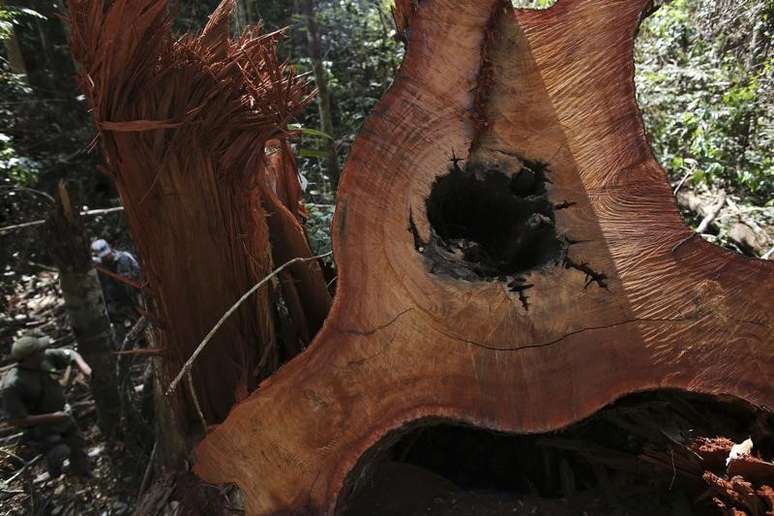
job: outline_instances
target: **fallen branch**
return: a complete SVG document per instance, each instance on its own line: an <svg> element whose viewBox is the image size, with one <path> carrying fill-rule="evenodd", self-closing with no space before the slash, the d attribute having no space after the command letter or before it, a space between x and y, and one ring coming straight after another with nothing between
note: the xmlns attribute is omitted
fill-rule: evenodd
<svg viewBox="0 0 774 516"><path fill-rule="evenodd" d="M118 351L114 351L112 354L122 356L126 355L143 356L159 356L164 354L164 348L148 348L146 349L135 349Z"/></svg>
<svg viewBox="0 0 774 516"><path fill-rule="evenodd" d="M146 490L148 486L153 468L153 464L155 460L158 448L158 438L154 443L151 453L149 457L148 464L146 468L141 482L136 501L136 505L139 505L141 498L143 494Z"/></svg>
<svg viewBox="0 0 774 516"><path fill-rule="evenodd" d="M25 463L24 459L23 459L17 455L7 450L0 448L0 453L1 453L20 462L23 465Z"/></svg>
<svg viewBox="0 0 774 516"><path fill-rule="evenodd" d="M684 175L676 186L673 191L673 195L677 195L677 194L688 179L694 174L695 170L690 170Z"/></svg>
<svg viewBox="0 0 774 516"><path fill-rule="evenodd" d="M25 470L34 464L44 456L38 455L25 464L12 476L8 479L3 482L3 486L7 486L11 484L14 480L24 473Z"/></svg>
<svg viewBox="0 0 774 516"><path fill-rule="evenodd" d="M18 186L13 186L9 185L0 187L1 189L8 190L12 190L29 193L40 196L44 198L49 202L53 204L55 201L53 197L49 194L45 192L38 190L26 187Z"/></svg>
<svg viewBox="0 0 774 516"><path fill-rule="evenodd" d="M180 371L170 384L165 394L167 396L173 393L185 374L190 372L194 362L199 355L218 330L246 299L264 285L270 280L288 267L296 263L302 263L321 259L331 255L333 251L306 258L298 257L288 261L273 271L250 289L228 310L223 315L199 344L189 359L185 362Z"/></svg>
<svg viewBox="0 0 774 516"><path fill-rule="evenodd" d="M4 436L0 438L0 443L3 443L11 441L22 437L24 433L22 432L18 432L8 435Z"/></svg>
<svg viewBox="0 0 774 516"><path fill-rule="evenodd" d="M195 391L192 374L190 368L186 375L188 382L189 389L192 397L193 402L201 423L204 434L206 435L208 427L206 419L204 416Z"/></svg>
<svg viewBox="0 0 774 516"><path fill-rule="evenodd" d="M717 216L725 204L726 202L726 192L723 190L721 190L717 202L713 207L709 213L705 216L696 230L696 233L701 234L705 232Z"/></svg>
<svg viewBox="0 0 774 516"><path fill-rule="evenodd" d="M126 335L123 340L121 347L122 352L126 348L127 344L134 341L139 338L139 337L148 325L148 318L142 315L138 321L137 321Z"/></svg>

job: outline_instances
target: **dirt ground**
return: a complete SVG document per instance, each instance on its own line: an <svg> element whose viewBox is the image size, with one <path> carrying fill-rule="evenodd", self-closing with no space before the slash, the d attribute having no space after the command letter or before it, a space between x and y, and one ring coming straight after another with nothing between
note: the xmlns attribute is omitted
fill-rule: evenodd
<svg viewBox="0 0 774 516"><path fill-rule="evenodd" d="M87 443L86 447L93 470L94 478L85 480L66 474L56 479L49 478L44 462L39 458L37 450L23 443L20 430L0 422L0 497L0 515L50 515L54 516L85 515L124 515L132 512L136 500L138 485L148 458L120 446L110 448L96 426L96 411L87 381L72 368L62 380L65 385L66 394ZM2 372L13 366L8 357L11 336L20 330L39 329L54 339L55 347L70 347L74 345L74 339L66 323L62 299L57 282L57 275L52 272L43 272L35 276L23 276L17 284L16 291L8 300L8 313L1 316L0 333L4 345L2 351Z"/></svg>

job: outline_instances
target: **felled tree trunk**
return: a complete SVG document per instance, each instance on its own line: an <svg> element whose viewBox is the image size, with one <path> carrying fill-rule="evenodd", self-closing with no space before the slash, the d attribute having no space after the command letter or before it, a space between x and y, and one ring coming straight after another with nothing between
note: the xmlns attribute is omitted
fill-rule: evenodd
<svg viewBox="0 0 774 516"><path fill-rule="evenodd" d="M65 309L80 352L92 368L91 388L96 406L100 429L109 438L115 437L121 421L120 401L113 349L113 335L98 276L91 257L89 240L85 233L79 210L72 203L64 183L60 183L55 196L56 203L47 220L44 231L47 247L59 271L60 284L65 302Z"/></svg>
<svg viewBox="0 0 774 516"><path fill-rule="evenodd" d="M541 432L565 427L630 392L666 388L734 396L767 408L774 405L773 264L739 257L695 237L681 220L664 173L648 147L634 93L633 42L647 0L565 0L544 11L515 10L500 0L424 0L400 2L396 17L409 45L398 79L363 128L343 173L334 225L334 248L340 278L332 312L311 347L267 380L197 447L195 472L211 483L235 482L244 490L248 514L331 513L340 508L378 453L408 426L448 420L509 432Z"/></svg>
<svg viewBox="0 0 774 516"><path fill-rule="evenodd" d="M233 0L223 0L201 35L173 39L165 0L74 0L70 2L71 48L81 67L81 84L92 104L107 163L106 171L114 178L141 259L153 325L164 356L158 382L163 390L219 318L248 290L273 269L272 250L260 183L266 141L284 135L288 119L311 100L308 86L280 61L275 51L279 33L263 35L254 27L235 40L229 37L229 15L234 9ZM158 409L175 409L162 417L182 434L222 420L235 400L244 397L277 365L271 289L261 289L225 322L193 368L194 397L184 388L162 402ZM305 265L315 275L314 264Z"/></svg>

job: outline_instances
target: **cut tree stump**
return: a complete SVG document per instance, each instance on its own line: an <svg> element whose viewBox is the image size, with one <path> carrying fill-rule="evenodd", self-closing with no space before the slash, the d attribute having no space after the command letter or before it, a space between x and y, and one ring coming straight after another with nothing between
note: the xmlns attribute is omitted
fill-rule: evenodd
<svg viewBox="0 0 774 516"><path fill-rule="evenodd" d="M563 0L546 11L517 10L494 0L424 0L399 2L396 18L408 41L407 55L396 82L365 123L343 173L334 225L334 249L339 272L338 290L333 309L311 347L267 380L197 447L195 472L210 483L236 482L244 492L247 514L332 513L341 508L378 453L411 426L447 420L508 432L543 432L564 427L631 392L666 388L737 397L767 409L774 405L773 264L733 254L700 239L682 222L664 173L649 148L634 93L633 43L639 22L650 0Z"/></svg>

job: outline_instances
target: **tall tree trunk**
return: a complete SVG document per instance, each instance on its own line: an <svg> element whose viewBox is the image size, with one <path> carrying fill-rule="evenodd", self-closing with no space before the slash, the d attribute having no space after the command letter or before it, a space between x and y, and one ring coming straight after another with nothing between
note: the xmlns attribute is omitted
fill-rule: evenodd
<svg viewBox="0 0 774 516"><path fill-rule="evenodd" d="M245 15L247 24L254 24L261 20L258 19L257 7L256 4L257 0L244 0L244 5Z"/></svg>
<svg viewBox="0 0 774 516"><path fill-rule="evenodd" d="M638 23L651 1L565 0L544 11L514 10L507 0L406 0L396 15L410 39L400 76L364 126L344 169L333 228L339 277L337 296L325 325L310 347L267 380L197 447L195 471L208 482L234 482L243 489L247 514L331 514L346 503L346 496L384 449L411 426L449 420L500 431L531 433L561 428L632 392L661 388L733 396L763 407L773 407L774 263L737 256L697 238L681 219L665 175L649 149L634 93L633 45Z"/></svg>
<svg viewBox="0 0 774 516"><path fill-rule="evenodd" d="M157 384L163 392L221 316L247 291L273 269L272 250L260 185L266 140L284 133L288 119L311 100L306 82L299 81L277 56L277 35L261 35L250 28L235 42L229 36L229 16L235 7L232 0L222 2L201 34L173 40L164 0L116 0L103 10L100 0L74 0L70 2L71 46L81 69L82 86L92 104L110 174L114 177L143 266L149 303L160 346L165 352ZM186 380L163 405L175 411L164 418L190 439L207 425L224 419L234 402L248 393L277 366L271 287L258 290L227 319L192 367L193 395ZM307 264L311 274L320 274L314 263ZM178 450L179 438L169 442ZM162 452L162 456L173 457L177 454Z"/></svg>
<svg viewBox="0 0 774 516"><path fill-rule="evenodd" d="M28 81L28 73L22 52L17 39L15 31L11 30L9 37L3 40L6 51L11 72L23 76L25 81Z"/></svg>
<svg viewBox="0 0 774 516"><path fill-rule="evenodd" d="M322 131L332 138L324 140L327 148L326 169L334 189L338 183L339 171L335 139L336 139L331 106L331 96L329 91L321 53L321 40L315 12L314 0L301 0L301 6L305 21L307 36L307 45L310 58L312 62L314 78L318 89L318 104L321 127Z"/></svg>
<svg viewBox="0 0 774 516"><path fill-rule="evenodd" d="M60 283L65 302L65 308L80 352L92 368L91 388L97 410L99 424L102 431L108 438L114 437L119 429L121 416L120 409L121 405L115 367L113 335L96 269L93 265L90 250L90 242L85 233L79 210L72 204L64 183L60 182L55 196L56 205L49 215L45 230L48 249L60 273Z"/></svg>

